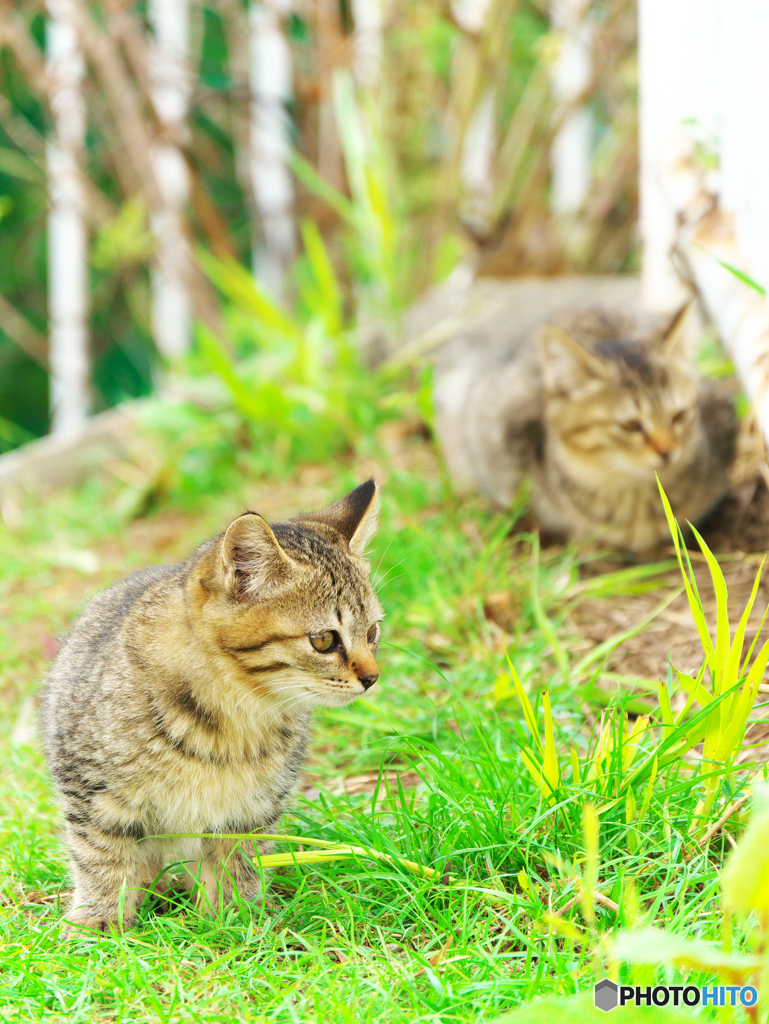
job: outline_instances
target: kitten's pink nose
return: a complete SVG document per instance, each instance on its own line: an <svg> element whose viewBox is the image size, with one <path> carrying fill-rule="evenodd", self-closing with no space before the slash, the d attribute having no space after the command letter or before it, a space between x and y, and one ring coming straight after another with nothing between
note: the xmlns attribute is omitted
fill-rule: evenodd
<svg viewBox="0 0 769 1024"><path fill-rule="evenodd" d="M377 672L376 674L369 674L364 676L360 676L359 679L364 688L364 690L368 690L372 686L373 686L378 679L379 676Z"/></svg>
<svg viewBox="0 0 769 1024"><path fill-rule="evenodd" d="M647 438L649 445L661 456L665 458L669 457L676 445L676 441L672 433L666 429L660 429L649 434Z"/></svg>

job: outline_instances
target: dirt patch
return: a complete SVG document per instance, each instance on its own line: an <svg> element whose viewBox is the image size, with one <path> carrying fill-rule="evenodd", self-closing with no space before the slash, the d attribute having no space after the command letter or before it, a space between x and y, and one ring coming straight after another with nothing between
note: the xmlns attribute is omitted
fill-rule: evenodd
<svg viewBox="0 0 769 1024"><path fill-rule="evenodd" d="M702 647L690 612L686 595L682 592L638 635L623 642L608 659L606 669L614 673L650 679L666 679L669 661L683 672L697 674L703 659ZM682 581L679 570L672 570L664 575L660 589L645 594L584 600L570 615L576 631L597 644L633 627L651 614L667 595L680 589ZM720 559L729 595L731 626L736 625L749 598L761 559L756 555L731 556ZM715 624L716 616L715 598L709 572L703 556L689 552L705 614L709 623ZM747 630L747 643L751 643L759 628L764 610L769 599L769 577L761 582Z"/></svg>

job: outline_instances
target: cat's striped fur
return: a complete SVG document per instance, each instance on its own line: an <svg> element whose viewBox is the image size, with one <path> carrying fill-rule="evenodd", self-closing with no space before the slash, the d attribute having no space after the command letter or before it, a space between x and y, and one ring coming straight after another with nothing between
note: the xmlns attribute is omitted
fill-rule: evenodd
<svg viewBox="0 0 769 1024"><path fill-rule="evenodd" d="M222 833L274 833L303 761L313 705L343 706L377 681L376 651L382 610L372 587L363 550L375 527L378 496L373 479L321 512L270 525L256 513L245 513L181 564L146 569L120 581L90 601L52 666L43 698L41 719L45 750L64 813L75 889L68 918L72 924L103 930L116 925L122 888L122 924L130 925L145 894L170 860L187 861L191 877L198 873L212 907L231 900L234 885L246 900L258 897L261 883L248 853L269 851L269 842L235 844ZM184 842L147 837L192 832L211 833L214 838ZM316 650L310 637L334 636L330 650Z"/></svg>
<svg viewBox="0 0 769 1024"><path fill-rule="evenodd" d="M459 488L476 488L502 508L510 505L524 480L529 482L532 509L546 529L564 536L589 537L601 544L644 553L670 537L656 481L658 475L678 518L696 523L727 493L738 425L731 400L699 375L687 351L690 329L688 314L683 313L664 329L625 309L622 294L614 307L568 307L516 331L514 315L485 326L486 336L457 336L436 361L435 382L436 428L453 481Z"/></svg>

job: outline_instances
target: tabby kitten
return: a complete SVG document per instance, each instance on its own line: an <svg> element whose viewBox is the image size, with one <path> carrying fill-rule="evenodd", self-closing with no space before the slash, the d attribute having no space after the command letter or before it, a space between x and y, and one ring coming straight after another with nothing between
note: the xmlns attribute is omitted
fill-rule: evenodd
<svg viewBox="0 0 769 1024"><path fill-rule="evenodd" d="M68 917L70 924L104 931L117 925L122 898L122 924L129 927L144 896L169 860L184 860L213 908L232 900L234 887L246 901L260 896L260 879L249 857L272 849L266 840L235 844L225 833L274 833L303 763L312 706L345 706L378 681L377 654L382 610L370 582L364 549L375 528L379 495L371 479L324 510L270 525L258 513L245 513L181 564L145 569L113 585L89 603L52 666L43 699L41 724L47 758L64 813L75 889ZM213 838L183 841L155 837L188 832L213 833Z"/></svg>
<svg viewBox="0 0 769 1024"><path fill-rule="evenodd" d="M435 402L437 432L455 485L477 489L498 505L509 507L524 479L530 480L532 509L545 528L563 536L587 537L620 549L643 553L669 537L656 481L657 474L679 519L698 523L728 491L728 473L734 454L737 425L732 403L698 374L686 352L690 314L684 310L663 330L650 330L648 320L613 309L573 309L484 353L470 338L450 349L436 368Z"/></svg>

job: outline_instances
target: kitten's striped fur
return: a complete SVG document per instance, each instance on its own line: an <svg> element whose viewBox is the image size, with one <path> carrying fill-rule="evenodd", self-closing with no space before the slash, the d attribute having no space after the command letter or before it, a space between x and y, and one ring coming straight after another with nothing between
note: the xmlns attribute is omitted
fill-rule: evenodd
<svg viewBox="0 0 769 1024"><path fill-rule="evenodd" d="M375 657L382 611L370 582L363 550L375 527L378 496L373 479L323 511L270 525L259 515L247 512L181 564L145 569L117 583L91 601L75 625L50 671L40 717L47 759L64 812L75 890L67 920L75 924L104 931L117 923L120 894L124 888L122 923L130 926L145 893L170 859L187 860L192 876L198 871L211 906L231 899L234 885L247 901L260 895L259 877L245 853L269 851L268 842L236 845L221 833L274 833L303 763L312 706L343 706L364 692L379 677ZM183 842L145 837L190 832L212 832L216 838ZM331 650L320 652L309 639L325 632L336 635Z"/></svg>

